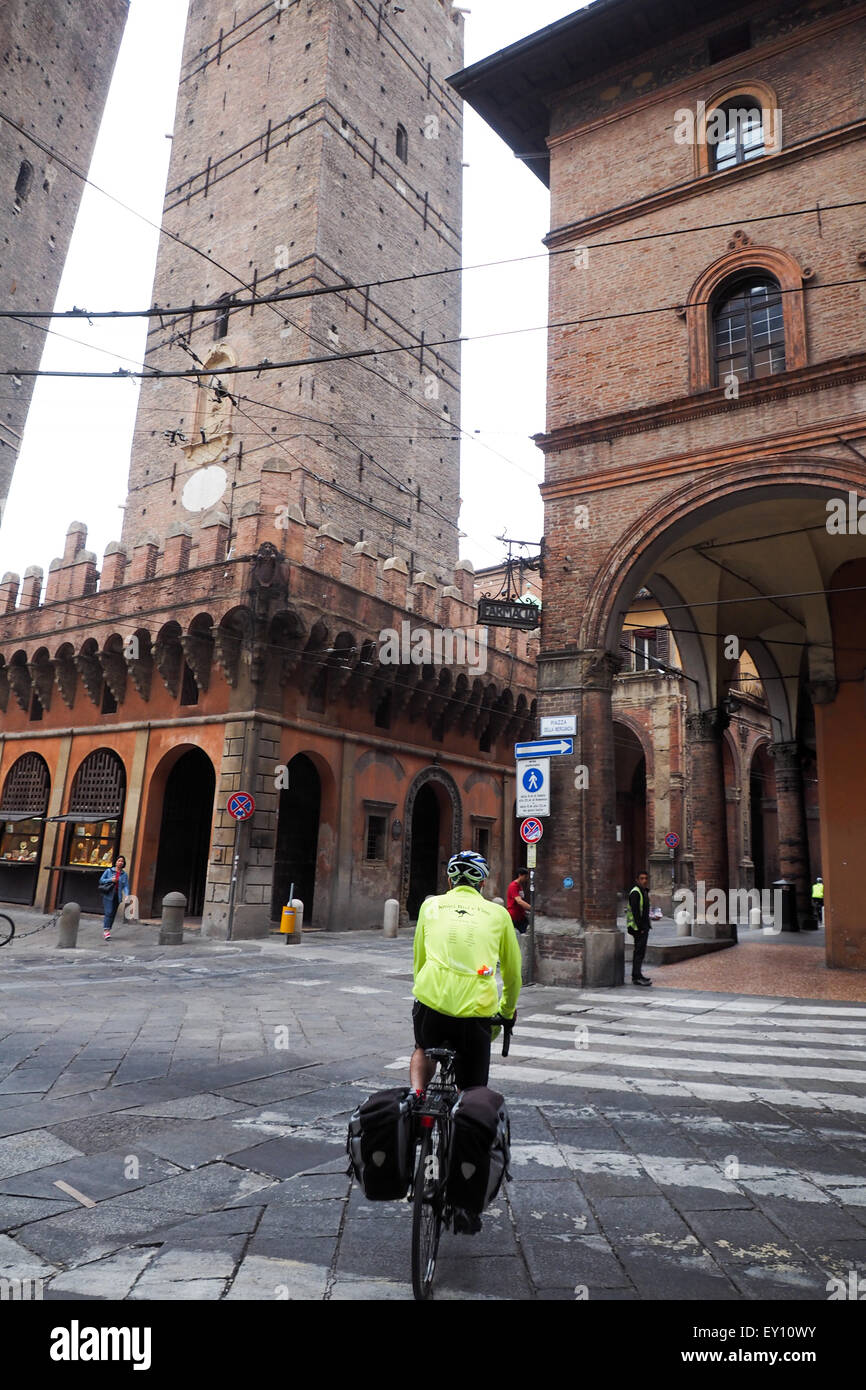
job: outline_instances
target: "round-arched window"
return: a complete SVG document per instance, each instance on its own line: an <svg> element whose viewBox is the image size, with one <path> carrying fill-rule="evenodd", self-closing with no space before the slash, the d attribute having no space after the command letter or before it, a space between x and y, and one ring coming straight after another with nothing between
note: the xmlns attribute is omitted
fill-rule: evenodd
<svg viewBox="0 0 866 1390"><path fill-rule="evenodd" d="M786 371L784 316L781 290L777 281L771 277L752 274L722 286L713 309L713 341L716 385L726 385L733 376L740 382L766 377Z"/></svg>
<svg viewBox="0 0 866 1390"><path fill-rule="evenodd" d="M720 171L748 162L765 154L767 149L764 126L764 114L761 104L755 97L743 94L730 99L713 111L708 119L706 137L710 158L710 168L714 171Z"/></svg>

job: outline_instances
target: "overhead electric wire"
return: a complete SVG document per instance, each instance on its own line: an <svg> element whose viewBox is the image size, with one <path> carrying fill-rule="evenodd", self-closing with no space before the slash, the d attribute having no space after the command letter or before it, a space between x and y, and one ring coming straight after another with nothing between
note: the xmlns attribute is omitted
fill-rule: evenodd
<svg viewBox="0 0 866 1390"><path fill-rule="evenodd" d="M238 311L267 305L370 290L484 269L493 269L540 260L547 262L558 256L574 256L576 250L587 251L614 249L626 245L793 217L822 215L831 211L852 209L866 206L866 198L746 217L734 217L721 222L698 224L587 244L578 248L570 247L458 266L448 267L367 281L350 281L303 290L284 289L246 299L237 296L179 306L160 306L153 304L144 309L126 310L87 310L76 307L60 311L34 310L0 310L0 318L15 317L17 313L26 313L29 318L67 317L72 318L183 318L198 314ZM97 190L160 231L164 229L93 183ZM208 255L169 231L165 234L201 255ZM0 117L15 125L4 113L0 111ZM92 182L73 169L87 184Z"/></svg>
<svg viewBox="0 0 866 1390"><path fill-rule="evenodd" d="M60 377L110 379L131 376L143 379L165 379L188 378L203 375L220 375L261 374L266 371L281 370L340 362L349 362L419 351L418 343L388 347L366 348L323 356L272 362L268 358L247 366L227 366L216 369L202 369L197 372L177 372L156 368L131 372L122 369L115 373L99 373L0 369L0 376L37 377ZM668 304L652 307L558 321L526 327L491 331L487 333L461 335L451 338L425 341L424 350L539 332L549 332L561 329L649 316L675 311L678 305ZM863 276L807 286L808 293L865 283ZM315 342L320 340L300 325L295 324L298 330ZM781 295L805 292L795 287L777 291ZM701 306L710 301L700 301Z"/></svg>

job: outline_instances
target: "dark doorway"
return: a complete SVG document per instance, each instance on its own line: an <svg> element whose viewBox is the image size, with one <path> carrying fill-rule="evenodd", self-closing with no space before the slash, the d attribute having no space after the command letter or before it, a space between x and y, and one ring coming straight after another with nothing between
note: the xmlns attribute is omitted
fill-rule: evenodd
<svg viewBox="0 0 866 1390"><path fill-rule="evenodd" d="M164 795L159 847L154 885L153 914L160 915L163 897L170 892L182 892L187 898L187 916L201 917L203 909L215 790L215 774L210 759L200 749L191 749L178 759L168 777Z"/></svg>
<svg viewBox="0 0 866 1390"><path fill-rule="evenodd" d="M775 795L775 767L764 746L756 750L752 763L750 778L751 855L754 866L754 887L762 890L770 887L773 881L778 878L778 844L777 815Z"/></svg>
<svg viewBox="0 0 866 1390"><path fill-rule="evenodd" d="M646 867L646 761L641 744L634 733L625 725L614 722L614 741L616 781L616 823L618 827L617 860L617 890L626 895L634 883L636 874Z"/></svg>
<svg viewBox="0 0 866 1390"><path fill-rule="evenodd" d="M407 909L409 919L416 919L424 898L441 890L438 880L440 828L440 807L434 788L429 783L419 788L412 811L410 876Z"/></svg>
<svg viewBox="0 0 866 1390"><path fill-rule="evenodd" d="M297 754L288 765L289 787L281 790L280 797L271 912L271 920L278 920L291 892L304 903L304 923L312 921L321 801L321 780L314 764L305 754Z"/></svg>

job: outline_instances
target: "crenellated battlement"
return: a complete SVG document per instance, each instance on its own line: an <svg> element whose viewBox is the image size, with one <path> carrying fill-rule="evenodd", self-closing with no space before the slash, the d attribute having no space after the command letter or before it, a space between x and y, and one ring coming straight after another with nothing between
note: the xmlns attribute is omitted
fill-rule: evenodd
<svg viewBox="0 0 866 1390"><path fill-rule="evenodd" d="M537 641L533 633L478 628L474 569L469 561L459 561L445 585L427 571L411 573L403 557L379 557L369 542L348 543L332 525L309 526L298 507L265 514L247 504L231 531L228 515L218 510L198 521L173 523L165 537L145 533L130 553L117 541L106 546L101 568L86 546L87 528L77 520L69 526L62 556L52 560L46 577L38 567L28 568L23 579L9 572L0 581L0 710L14 714L16 703L26 715L35 692L46 710L55 687L70 708L77 682L97 702L103 677L114 690L149 700L154 670L172 696L178 697L185 660L206 692L212 665L232 687L239 684L244 658L261 672L254 679L268 679L268 669L279 670L279 686L295 683L306 698L319 678L330 703L345 690L355 704L363 690L413 689L414 695L399 702L411 718L453 702L455 714L471 709L480 727L515 731L528 716L534 694ZM267 581L267 635L255 637L262 556L272 556L280 576L276 589Z"/></svg>

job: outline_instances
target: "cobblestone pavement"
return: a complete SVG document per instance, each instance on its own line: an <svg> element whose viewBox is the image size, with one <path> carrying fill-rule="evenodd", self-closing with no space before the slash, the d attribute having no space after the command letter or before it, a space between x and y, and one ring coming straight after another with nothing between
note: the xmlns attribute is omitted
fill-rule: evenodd
<svg viewBox="0 0 866 1390"><path fill-rule="evenodd" d="M153 927L121 928L108 944L88 922L77 951L57 951L48 932L0 949L0 1279L42 1279L45 1299L409 1299L410 1210L405 1203L368 1204L344 1172L348 1113L365 1094L404 1079L410 1043L411 941L368 934L305 936L301 944L201 942L158 948ZM495 1061L491 1078L509 1097L513 1131L513 1178L473 1238L443 1235L436 1297L456 1299L827 1299L829 1279L866 1269L866 1006L668 989L657 970L654 990L581 991L535 987L524 992L511 1057Z"/></svg>

